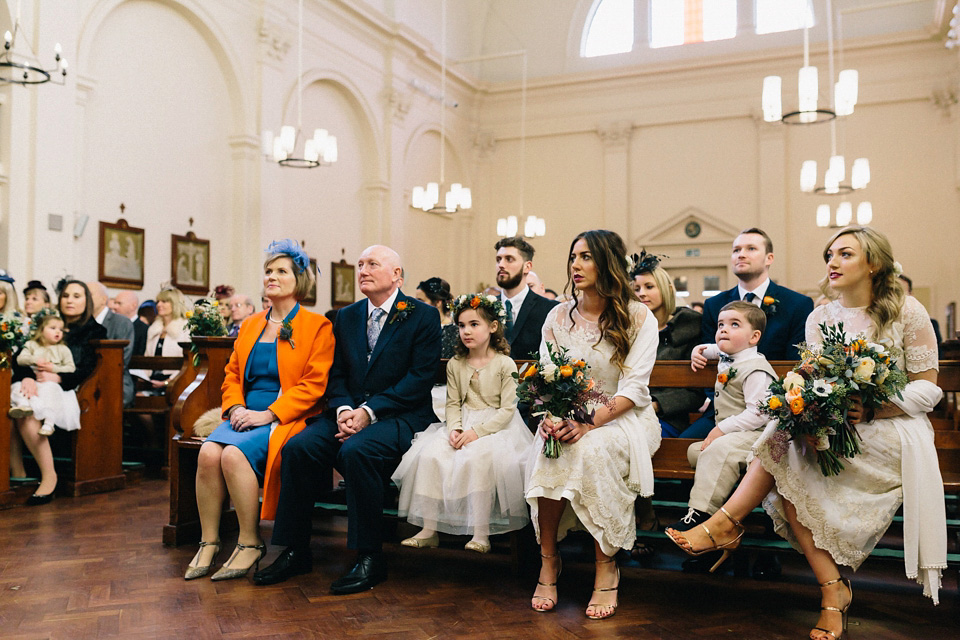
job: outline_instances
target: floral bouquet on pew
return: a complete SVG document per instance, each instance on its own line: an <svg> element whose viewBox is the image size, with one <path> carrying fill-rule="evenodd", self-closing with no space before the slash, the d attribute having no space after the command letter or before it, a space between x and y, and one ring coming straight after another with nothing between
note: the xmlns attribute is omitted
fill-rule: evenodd
<svg viewBox="0 0 960 640"><path fill-rule="evenodd" d="M518 383L517 395L519 401L530 405L534 416L545 417L556 423L564 419L571 419L581 423L593 424L595 410L587 411L588 404L609 404L610 401L593 379L588 377L589 366L582 360L571 360L565 347L559 347L554 351L554 344L546 343L550 361L545 364L541 363L528 365L522 372L512 374ZM557 459L562 454L562 443L551 434L544 442L543 453L548 458Z"/></svg>
<svg viewBox="0 0 960 640"><path fill-rule="evenodd" d="M19 314L16 314L0 319L0 369L7 369L12 367L13 357L16 352L23 346L27 339Z"/></svg>
<svg viewBox="0 0 960 640"><path fill-rule="evenodd" d="M207 298L202 298L195 301L193 310L186 312L187 328L190 336L219 337L226 336L228 332L218 309L218 303L215 299ZM199 351L195 344L191 344L190 350L193 354L193 366L199 366Z"/></svg>
<svg viewBox="0 0 960 640"><path fill-rule="evenodd" d="M879 344L867 342L863 334L850 339L843 333L843 323L833 326L819 325L823 340L822 344L810 345L803 343L799 345L801 361L792 371L769 385L769 397L758 405L760 412L774 418L784 446L779 452L774 448L776 460L784 452L787 440L811 439L816 442L817 461L824 476L838 475L844 468L842 460L852 458L861 452L861 437L855 426L848 423L847 414L857 395L865 409L877 409L894 397L901 397L900 393L908 381L906 374L894 363L898 354Z"/></svg>

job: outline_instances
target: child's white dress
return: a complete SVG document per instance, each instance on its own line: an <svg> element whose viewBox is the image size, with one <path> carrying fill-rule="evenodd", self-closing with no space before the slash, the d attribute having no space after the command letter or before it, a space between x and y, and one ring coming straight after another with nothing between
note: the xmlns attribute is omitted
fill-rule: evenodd
<svg viewBox="0 0 960 640"><path fill-rule="evenodd" d="M64 391L58 382L37 382L37 395L27 400L21 393L21 381L11 385L11 406L16 407L31 407L35 418L42 422L51 421L59 428L70 431L80 429L80 411L75 391ZM30 339L16 358L20 366L33 366L40 360L50 361L54 366L54 373L66 373L75 371L75 364L69 348L63 344L43 346Z"/></svg>
<svg viewBox="0 0 960 640"><path fill-rule="evenodd" d="M465 358L459 357L450 360L447 366L447 390L446 423L435 423L417 435L391 479L400 487L398 515L415 525L455 535L472 535L476 532L494 534L520 529L529 521L524 495L524 471L522 461L534 437L517 412L516 382L512 376L517 366L508 356L498 354L479 371L468 365ZM449 435L452 430L473 428L480 438L456 451L449 443Z"/></svg>

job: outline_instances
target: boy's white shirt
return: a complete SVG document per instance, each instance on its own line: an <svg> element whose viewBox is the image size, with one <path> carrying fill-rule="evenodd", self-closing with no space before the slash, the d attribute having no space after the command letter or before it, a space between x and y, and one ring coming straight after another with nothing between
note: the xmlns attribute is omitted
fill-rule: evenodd
<svg viewBox="0 0 960 640"><path fill-rule="evenodd" d="M751 431L764 427L769 419L757 410L758 402L765 397L770 383L769 375L761 371L755 371L742 382L742 388L744 393L745 409L741 412L725 419L718 423L717 427L725 434L741 431ZM756 347L750 347L728 357L733 357L733 363L721 361L717 365L718 373L722 373L737 364L760 356ZM718 360L723 352L714 344L708 344L702 355L709 360Z"/></svg>

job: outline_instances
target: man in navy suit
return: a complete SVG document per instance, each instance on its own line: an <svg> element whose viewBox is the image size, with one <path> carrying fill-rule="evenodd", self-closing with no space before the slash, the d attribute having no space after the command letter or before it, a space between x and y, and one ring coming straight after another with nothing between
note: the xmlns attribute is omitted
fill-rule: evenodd
<svg viewBox="0 0 960 640"><path fill-rule="evenodd" d="M387 246L371 246L362 253L357 264L358 287L367 298L339 310L334 324L335 350L326 393L328 411L308 422L306 428L282 448L281 489L272 543L287 547L271 566L253 575L255 584L273 584L313 570L310 550L311 516L321 480L329 479L331 467L337 468L345 479L348 514L348 547L358 551L357 560L349 572L331 585L334 594L349 594L369 589L385 579L388 571L382 552L382 514L385 485L415 435L436 420L432 407L431 391L441 356L440 319L436 309L404 295L399 288L403 276L399 255Z"/></svg>
<svg viewBox="0 0 960 640"><path fill-rule="evenodd" d="M505 335L511 347L511 357L515 359L538 359L544 321L550 309L558 303L535 293L528 285L527 280L533 265L534 248L520 236L500 239L496 244L497 283L502 292L501 299L507 313Z"/></svg>

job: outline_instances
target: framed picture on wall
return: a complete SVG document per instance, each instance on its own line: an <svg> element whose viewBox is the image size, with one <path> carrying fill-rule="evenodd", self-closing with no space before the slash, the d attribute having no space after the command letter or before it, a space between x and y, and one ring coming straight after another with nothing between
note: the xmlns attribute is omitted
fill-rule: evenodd
<svg viewBox="0 0 960 640"><path fill-rule="evenodd" d="M184 293L195 295L206 295L210 289L209 281L210 249L210 241L197 238L193 232L189 231L185 236L172 235L171 252L171 279L173 285Z"/></svg>
<svg viewBox="0 0 960 640"><path fill-rule="evenodd" d="M301 302L301 305L306 306L315 306L317 303L317 282L315 278L311 289ZM316 259L310 257L309 264L309 269L315 276L318 275Z"/></svg>
<svg viewBox="0 0 960 640"><path fill-rule="evenodd" d="M343 259L338 263L331 263L331 304L333 309L339 309L355 302L355 273L354 266L349 264Z"/></svg>
<svg viewBox="0 0 960 640"><path fill-rule="evenodd" d="M118 288L142 289L144 281L144 229L129 226L126 220L122 218L115 223L100 221L99 229L98 280L106 285Z"/></svg>

